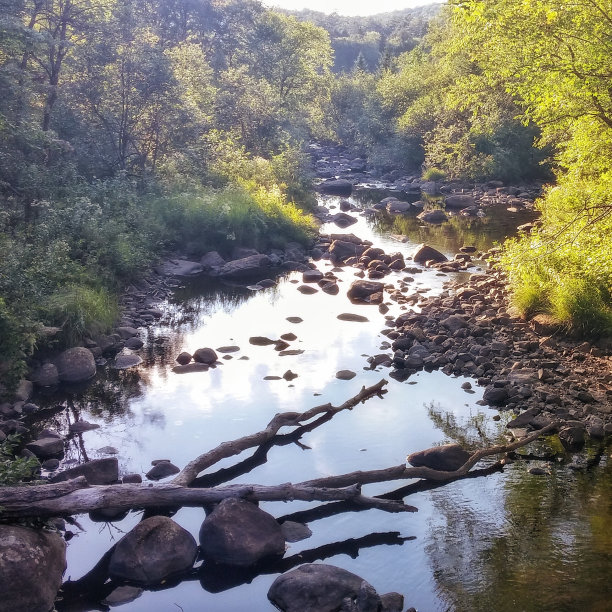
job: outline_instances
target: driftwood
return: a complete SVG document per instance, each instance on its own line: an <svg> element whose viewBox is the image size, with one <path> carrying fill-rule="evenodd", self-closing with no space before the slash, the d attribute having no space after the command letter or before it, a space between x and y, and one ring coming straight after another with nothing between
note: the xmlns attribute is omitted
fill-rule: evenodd
<svg viewBox="0 0 612 612"><path fill-rule="evenodd" d="M312 408L302 413L288 412L277 414L264 430L235 440L225 442L190 462L172 482L163 484L129 484L90 486L84 477L61 483L41 485L0 488L0 517L7 518L63 516L112 508L118 512L133 509L190 506L210 506L228 498L242 498L254 501L332 501L347 504L344 510L374 508L392 512L413 512L418 509L403 503L403 496L390 495L367 497L361 494L361 485L396 480L419 479L440 483L466 477L479 460L486 456L505 454L528 444L555 427L554 423L523 439L510 444L481 449L473 453L468 461L456 471L445 472L423 467L408 467L401 465L377 470L352 472L347 474L314 479L295 484L287 483L274 486L265 486L254 484L239 484L199 488L191 486L202 471L229 457L237 455L250 448L258 448L252 459L244 462L265 460L265 455L272 446L290 441L298 443L302 431L308 431L331 418L340 411L349 410L375 396L382 397L387 381L383 379L371 387L363 387L359 393L339 406L327 404ZM279 436L278 431L284 427L297 427L293 433ZM230 468L224 472L225 481L236 475ZM239 468L233 471L241 473L247 471ZM317 421L309 423L314 417L318 417ZM263 458L255 457L261 451Z"/></svg>

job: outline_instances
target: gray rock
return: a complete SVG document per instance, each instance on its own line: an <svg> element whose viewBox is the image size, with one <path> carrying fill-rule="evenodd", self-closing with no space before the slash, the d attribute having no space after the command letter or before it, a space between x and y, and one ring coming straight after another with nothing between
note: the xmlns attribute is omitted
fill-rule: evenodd
<svg viewBox="0 0 612 612"><path fill-rule="evenodd" d="M49 482L62 482L76 478L80 476L84 476L89 484L94 485L112 484L118 481L119 477L118 462L117 458L112 457L93 460L63 471L52 478Z"/></svg>
<svg viewBox="0 0 612 612"><path fill-rule="evenodd" d="M312 286L308 285L300 285L297 289L299 292L305 295L311 295L318 292L318 291L319 290Z"/></svg>
<svg viewBox="0 0 612 612"><path fill-rule="evenodd" d="M145 585L157 584L176 574L189 570L192 566L197 554L197 545L192 535L166 516L154 516L141 522L117 543L109 563L109 575L113 578L130 581Z"/></svg>
<svg viewBox="0 0 612 612"><path fill-rule="evenodd" d="M142 476L139 474L133 473L135 474L127 474L122 477L122 482L126 484L138 484L142 483Z"/></svg>
<svg viewBox="0 0 612 612"><path fill-rule="evenodd" d="M415 250L412 256L413 260L417 263L423 264L427 261L443 262L448 261L448 258L443 254L432 247L425 244L420 244Z"/></svg>
<svg viewBox="0 0 612 612"><path fill-rule="evenodd" d="M304 271L302 276L304 283L316 283L322 279L323 279L323 273L317 269L310 269L305 271Z"/></svg>
<svg viewBox="0 0 612 612"><path fill-rule="evenodd" d="M536 408L531 408L526 410L518 416L507 423L507 428L520 428L525 427L530 424L534 418L539 414L540 410Z"/></svg>
<svg viewBox="0 0 612 612"><path fill-rule="evenodd" d="M453 194L445 197L445 205L447 209L461 209L475 205L474 196L467 194Z"/></svg>
<svg viewBox="0 0 612 612"><path fill-rule="evenodd" d="M364 316L351 313L342 313L336 318L343 321L358 322L367 322L370 320Z"/></svg>
<svg viewBox="0 0 612 612"><path fill-rule="evenodd" d="M115 331L123 340L137 336L138 332L136 328L128 326L121 327L117 327Z"/></svg>
<svg viewBox="0 0 612 612"><path fill-rule="evenodd" d="M56 386L59 382L59 374L56 366L51 363L45 363L33 373L33 382L40 387L49 387Z"/></svg>
<svg viewBox="0 0 612 612"><path fill-rule="evenodd" d="M407 458L408 463L416 467L428 467L432 469L443 471L454 471L461 467L472 456L458 444L447 444L412 453Z"/></svg>
<svg viewBox="0 0 612 612"><path fill-rule="evenodd" d="M119 586L112 591L101 603L104 605L111 607L118 606L134 601L141 596L145 589L129 586Z"/></svg>
<svg viewBox="0 0 612 612"><path fill-rule="evenodd" d="M508 401L509 396L506 387L498 387L490 386L485 389L483 396L483 400L486 404L494 406L504 406Z"/></svg>
<svg viewBox="0 0 612 612"><path fill-rule="evenodd" d="M200 261L200 264L205 271L209 271L223 267L226 263L225 259L216 251L211 251L203 255Z"/></svg>
<svg viewBox="0 0 612 612"><path fill-rule="evenodd" d="M358 219L351 215L347 214L343 212L341 212L332 216L331 221L341 228L345 228L357 223Z"/></svg>
<svg viewBox="0 0 612 612"><path fill-rule="evenodd" d="M33 453L37 457L43 459L54 457L63 454L64 450L64 443L62 439L52 438L41 438L31 442L26 445L26 449Z"/></svg>
<svg viewBox="0 0 612 612"><path fill-rule="evenodd" d="M62 583L62 576L66 566L65 550L66 546L65 542L58 534L46 531L36 530L14 525L0 525L0 591L2 595L0 609L7 612L48 612L52 609L58 590Z"/></svg>
<svg viewBox="0 0 612 612"><path fill-rule="evenodd" d="M126 348L121 351L115 358L114 363L114 368L117 369L122 370L139 365L144 361L139 355L133 353L131 350Z"/></svg>
<svg viewBox="0 0 612 612"><path fill-rule="evenodd" d="M150 480L159 480L178 473L180 472L180 468L168 461L162 461L154 465L152 469L147 472L146 477Z"/></svg>
<svg viewBox="0 0 612 612"><path fill-rule="evenodd" d="M206 518L201 527L199 537L202 554L208 560L226 565L243 566L250 566L265 558L282 556L285 551L285 542L281 528L275 518L248 501L237 499L225 499Z"/></svg>
<svg viewBox="0 0 612 612"><path fill-rule="evenodd" d="M350 370L340 370L335 375L337 379L344 380L350 380L356 376L356 373Z"/></svg>
<svg viewBox="0 0 612 612"><path fill-rule="evenodd" d="M468 326L467 320L460 315L450 315L450 316L440 321L440 324L448 329L453 333L460 329L465 328Z"/></svg>
<svg viewBox="0 0 612 612"><path fill-rule="evenodd" d="M348 598L356 603L351 609L360 612L379 612L382 604L380 598L376 593L371 585L355 574L334 566L325 564L305 564L292 571L281 575L274 581L268 592L268 599L279 609L284 612L337 612L343 608L344 601Z"/></svg>
<svg viewBox="0 0 612 612"><path fill-rule="evenodd" d="M94 357L92 353L89 349L82 347L75 347L63 351L58 357L56 361L56 366L58 371L59 381L67 383L75 383L87 381L96 375L96 366Z"/></svg>
<svg viewBox="0 0 612 612"><path fill-rule="evenodd" d="M343 261L350 257L359 257L367 248L366 244L357 243L343 239L336 239L331 244L329 248L330 257L332 258L332 261Z"/></svg>
<svg viewBox="0 0 612 612"><path fill-rule="evenodd" d="M386 208L389 213L394 214L401 214L410 211L412 207L410 203L398 200L392 200L387 203Z"/></svg>
<svg viewBox="0 0 612 612"><path fill-rule="evenodd" d="M134 350L138 350L144 346L144 343L140 338L136 337L130 337L132 338L128 338L125 342L125 347L128 349Z"/></svg>
<svg viewBox="0 0 612 612"><path fill-rule="evenodd" d="M54 471L59 468L60 462L58 459L46 459L41 465L42 468L49 471Z"/></svg>
<svg viewBox="0 0 612 612"><path fill-rule="evenodd" d="M272 264L270 258L264 254L252 255L231 261L226 264L218 270L218 275L223 278L233 279L246 278L260 274L268 269Z"/></svg>
<svg viewBox="0 0 612 612"><path fill-rule="evenodd" d="M391 592L380 596L381 600L382 606L381 612L402 612L404 608L404 597L400 594L395 592Z"/></svg>
<svg viewBox="0 0 612 612"><path fill-rule="evenodd" d="M442 222L448 221L448 216L440 209L430 210L424 211L417 216L418 219L425 222L435 224L444 223Z"/></svg>
<svg viewBox="0 0 612 612"><path fill-rule="evenodd" d="M193 360L199 363L203 363L209 365L214 363L217 361L218 357L216 353L213 349L209 348L199 348L194 352L193 356Z"/></svg>
<svg viewBox="0 0 612 612"><path fill-rule="evenodd" d="M181 365L186 365L190 363L192 359L192 355L189 353L185 351L183 351L176 357L176 361Z"/></svg>
<svg viewBox="0 0 612 612"><path fill-rule="evenodd" d="M297 542L308 538L312 535L312 531L305 524L291 521L286 521L281 524L281 529L284 539L288 542Z"/></svg>
<svg viewBox="0 0 612 612"><path fill-rule="evenodd" d="M375 303L379 303L378 298L373 302L372 301L372 296L374 295L378 296L383 294L384 288L384 283L362 279L358 279L352 283L347 293L347 297L351 300L355 302Z"/></svg>
<svg viewBox="0 0 612 612"><path fill-rule="evenodd" d="M335 180L333 179L322 182L319 186L319 190L324 193L328 194L344 196L349 196L352 191L352 185L349 181L342 179Z"/></svg>
<svg viewBox="0 0 612 612"><path fill-rule="evenodd" d="M558 435L564 448L569 451L575 451L580 449L584 445L585 439L585 426L581 424L579 425L572 425L561 428Z"/></svg>

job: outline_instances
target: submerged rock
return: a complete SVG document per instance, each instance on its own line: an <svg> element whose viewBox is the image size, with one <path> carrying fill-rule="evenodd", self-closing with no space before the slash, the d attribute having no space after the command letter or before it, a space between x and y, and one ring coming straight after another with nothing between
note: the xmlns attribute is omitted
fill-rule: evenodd
<svg viewBox="0 0 612 612"><path fill-rule="evenodd" d="M268 598L276 607L284 612L336 612L344 609L343 604L347 598L354 602L354 606L348 609L358 612L380 612L382 604L381 599L372 586L357 575L332 565L322 564L305 564L276 578L268 592Z"/></svg>

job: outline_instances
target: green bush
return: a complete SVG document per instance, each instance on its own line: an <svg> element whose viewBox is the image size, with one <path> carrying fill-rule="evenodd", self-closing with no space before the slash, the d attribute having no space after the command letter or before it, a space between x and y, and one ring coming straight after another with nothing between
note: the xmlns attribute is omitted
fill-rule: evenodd
<svg viewBox="0 0 612 612"><path fill-rule="evenodd" d="M561 180L559 185L548 190L544 198L537 204L542 213L543 226L530 235L507 241L502 258L513 292L513 301L525 315L530 316L538 312L545 312L552 315L572 333L588 337L612 334L612 244L609 239L612 229L612 209L609 205L612 195L612 176L603 175L592 181L569 175Z"/></svg>

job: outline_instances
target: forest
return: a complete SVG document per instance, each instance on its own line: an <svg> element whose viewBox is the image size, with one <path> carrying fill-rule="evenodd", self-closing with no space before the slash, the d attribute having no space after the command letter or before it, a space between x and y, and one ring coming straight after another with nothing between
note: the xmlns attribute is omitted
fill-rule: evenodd
<svg viewBox="0 0 612 612"><path fill-rule="evenodd" d="M612 171L612 92L612 4L596 0L570 4L553 0L452 0L446 4L374 18L344 18L307 12L292 14L267 9L256 1L212 0L0 0L0 376L6 391L23 375L32 351L45 346L47 329L60 326L66 345L111 327L117 315L117 297L126 283L142 274L159 255L179 248L194 257L214 248L226 253L235 244L265 248L292 240L305 243L314 235L312 178L307 146L313 142L335 142L367 157L373 177L397 168L459 184L498 180L511 185L537 180L545 186L538 229L504 245L502 256L517 307L526 315L547 312L573 333L592 338L612 332Z"/></svg>

